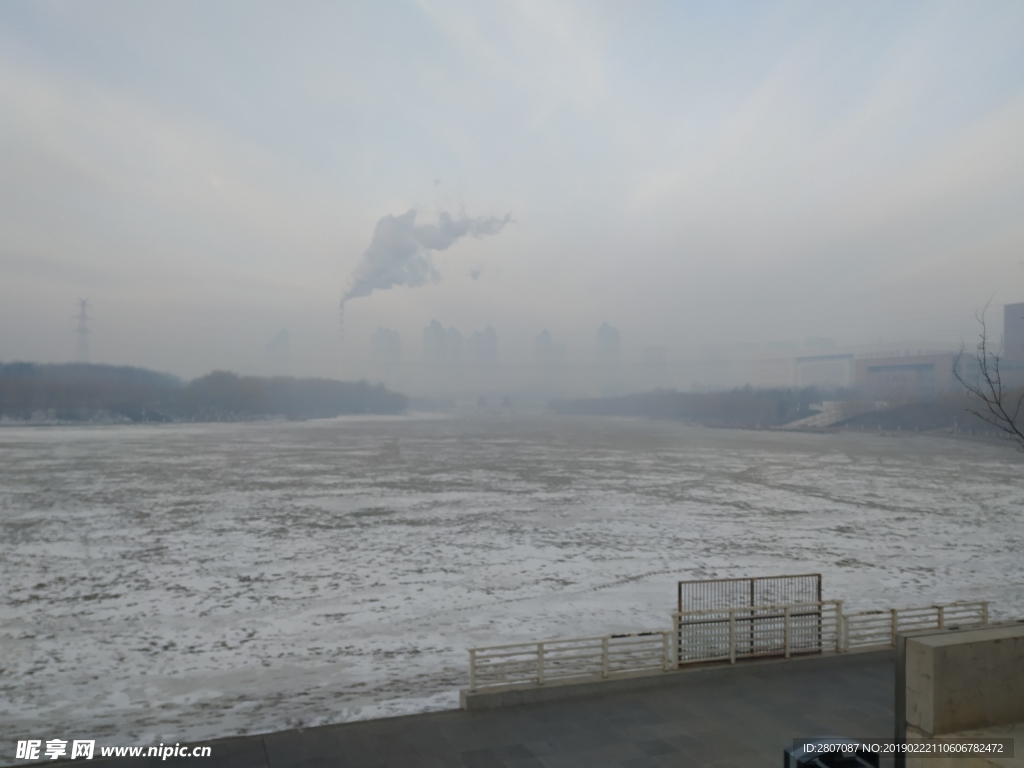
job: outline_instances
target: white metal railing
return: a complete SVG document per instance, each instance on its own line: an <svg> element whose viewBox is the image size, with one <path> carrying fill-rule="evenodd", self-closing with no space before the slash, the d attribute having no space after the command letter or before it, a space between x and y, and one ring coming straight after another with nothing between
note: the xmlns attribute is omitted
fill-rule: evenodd
<svg viewBox="0 0 1024 768"><path fill-rule="evenodd" d="M470 649L470 692L489 687L527 684L542 685L549 682L569 680L603 679L626 673L649 671L665 671L672 668L671 640L669 631L660 630L626 635L612 635L499 645Z"/></svg>
<svg viewBox="0 0 1024 768"><path fill-rule="evenodd" d="M673 613L673 637L678 665L726 661L733 663L740 659L774 656L788 656L841 650L842 601L822 601L779 605L755 606L679 612Z"/></svg>
<svg viewBox="0 0 1024 768"><path fill-rule="evenodd" d="M867 611L843 615L842 642L841 650L846 651L871 647L895 646L897 633L924 629L972 626L988 624L988 601L975 601L896 609Z"/></svg>
<svg viewBox="0 0 1024 768"><path fill-rule="evenodd" d="M543 685L550 682L599 680L637 672L670 671L691 663L726 662L763 657L781 657L894 646L897 633L922 629L976 626L988 624L988 601L980 601L843 614L843 601L830 601L678 612L672 614L673 629L623 635L609 635L479 647L470 649L470 693L485 688L521 685Z"/></svg>

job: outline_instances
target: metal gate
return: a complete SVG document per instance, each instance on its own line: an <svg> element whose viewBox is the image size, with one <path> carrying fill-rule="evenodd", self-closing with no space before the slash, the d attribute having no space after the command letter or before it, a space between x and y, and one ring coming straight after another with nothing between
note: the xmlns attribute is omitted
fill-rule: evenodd
<svg viewBox="0 0 1024 768"><path fill-rule="evenodd" d="M678 612L735 608L822 602L822 574L802 574L797 575L685 581L678 582Z"/></svg>
<svg viewBox="0 0 1024 768"><path fill-rule="evenodd" d="M674 622L677 663L682 664L725 658L749 658L814 653L821 653L823 644L822 581L821 573L782 576L686 581L678 582L678 610Z"/></svg>

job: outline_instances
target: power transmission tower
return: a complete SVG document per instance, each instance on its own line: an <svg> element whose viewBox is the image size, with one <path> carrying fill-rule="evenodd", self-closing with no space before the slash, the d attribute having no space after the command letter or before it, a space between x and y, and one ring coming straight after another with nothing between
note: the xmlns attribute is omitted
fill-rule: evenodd
<svg viewBox="0 0 1024 768"><path fill-rule="evenodd" d="M76 356L76 362L83 363L89 363L89 322L92 318L88 315L89 303L88 299L79 299L79 309L76 332L77 333Z"/></svg>

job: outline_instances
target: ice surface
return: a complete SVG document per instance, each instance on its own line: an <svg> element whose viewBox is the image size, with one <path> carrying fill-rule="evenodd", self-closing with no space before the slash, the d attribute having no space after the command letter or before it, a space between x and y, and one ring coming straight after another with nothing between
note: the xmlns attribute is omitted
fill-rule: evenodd
<svg viewBox="0 0 1024 768"><path fill-rule="evenodd" d="M678 579L823 571L826 597L846 599L849 609L990 598L998 615L1024 616L1024 493L1020 455L1010 447L922 436L830 435L713 430L658 422L493 416L477 418L358 418L296 423L0 429L0 719L11 738L95 738L106 744L166 743L452 707L466 682L468 646L667 627Z"/></svg>

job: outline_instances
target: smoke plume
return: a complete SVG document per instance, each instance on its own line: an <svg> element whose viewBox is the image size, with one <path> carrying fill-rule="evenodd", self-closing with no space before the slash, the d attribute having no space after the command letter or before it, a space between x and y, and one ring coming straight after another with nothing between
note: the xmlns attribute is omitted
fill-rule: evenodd
<svg viewBox="0 0 1024 768"><path fill-rule="evenodd" d="M509 214L504 217L474 218L462 217L454 220L448 213L441 212L437 224L416 224L416 211L412 209L401 215L386 215L377 222L371 242L354 271L350 286L341 299L342 311L347 301L397 286L419 286L440 278L431 261L431 252L445 250L461 238L468 235L479 238L498 234L511 218Z"/></svg>

